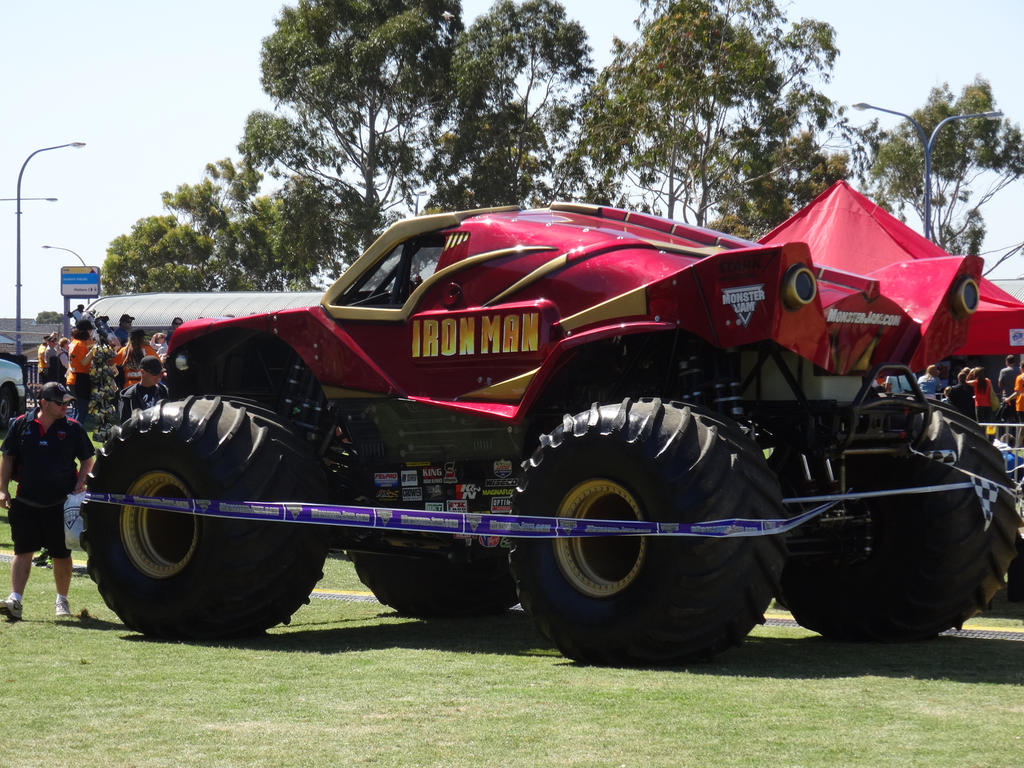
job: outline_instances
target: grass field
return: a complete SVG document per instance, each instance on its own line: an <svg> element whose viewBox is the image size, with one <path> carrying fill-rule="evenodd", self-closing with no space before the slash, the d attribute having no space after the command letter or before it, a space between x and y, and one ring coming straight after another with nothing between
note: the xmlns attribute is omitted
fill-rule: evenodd
<svg viewBox="0 0 1024 768"><path fill-rule="evenodd" d="M257 638L227 643L181 643L148 639L130 631L105 607L88 577L76 574L71 589L73 620L54 620L52 572L35 567L26 592L25 621L0 624L0 698L5 740L0 765L23 766L667 766L1024 766L1024 642L946 637L929 642L898 645L834 644L800 628L758 627L742 646L707 663L674 669L612 669L576 666L539 638L526 616L517 610L496 618L453 621L407 621L374 602L314 598L290 622ZM334 597L362 590L346 560L331 558L318 592ZM1021 629L1024 605L996 602L993 613L970 625ZM11 549L5 519L0 516L0 550Z"/></svg>

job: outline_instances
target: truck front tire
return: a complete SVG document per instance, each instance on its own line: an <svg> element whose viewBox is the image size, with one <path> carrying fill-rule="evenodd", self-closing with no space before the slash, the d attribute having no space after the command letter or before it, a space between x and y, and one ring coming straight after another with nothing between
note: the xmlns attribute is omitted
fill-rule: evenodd
<svg viewBox="0 0 1024 768"><path fill-rule="evenodd" d="M566 655L585 664L650 664L677 663L708 657L740 643L762 616L774 593L784 559L783 545L777 536L727 538L681 537L664 538L632 537L518 540L511 558L522 604L540 629ZM783 517L779 487L759 448L734 425L697 408L653 400L627 401L617 405L593 406L590 411L564 418L562 425L541 439L541 445L527 463L515 500L516 514L692 523L725 518Z"/></svg>
<svg viewBox="0 0 1024 768"><path fill-rule="evenodd" d="M89 502L84 505L89 572L107 605L132 629L154 636L206 639L255 633L284 622L304 603L321 575L326 553L325 538L315 526L272 522L252 522ZM102 449L88 486L90 491L182 498L270 501L311 501L326 498L326 483L310 450L270 413L217 398L188 398L136 413Z"/></svg>

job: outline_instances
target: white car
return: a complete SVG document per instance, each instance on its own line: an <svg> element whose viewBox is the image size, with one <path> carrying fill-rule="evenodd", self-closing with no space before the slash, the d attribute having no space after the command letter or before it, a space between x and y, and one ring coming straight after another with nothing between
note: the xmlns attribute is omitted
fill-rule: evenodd
<svg viewBox="0 0 1024 768"><path fill-rule="evenodd" d="M26 405L26 391L23 370L18 364L4 359L0 359L0 429L6 429L10 421L25 411Z"/></svg>

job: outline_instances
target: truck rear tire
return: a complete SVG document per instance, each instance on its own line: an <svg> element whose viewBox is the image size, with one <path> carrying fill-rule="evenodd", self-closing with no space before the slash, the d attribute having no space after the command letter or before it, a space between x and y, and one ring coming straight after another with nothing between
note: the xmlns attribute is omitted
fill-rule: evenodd
<svg viewBox="0 0 1024 768"><path fill-rule="evenodd" d="M778 536L727 538L683 537L661 538L631 537L518 540L511 558L522 604L541 632L567 656L586 664L664 664L706 658L740 643L762 616L775 591L784 559L784 547ZM782 517L779 483L767 466L761 450L734 425L696 408L647 399L602 406L563 420L562 425L544 437L528 462L514 501L516 514L695 523L714 519Z"/></svg>
<svg viewBox="0 0 1024 768"><path fill-rule="evenodd" d="M497 556L468 562L451 562L445 559L396 555L350 552L349 556L361 581L371 590L380 602L393 608L400 614L421 618L444 617L466 617L501 613L518 603L518 598L506 558Z"/></svg>
<svg viewBox="0 0 1024 768"><path fill-rule="evenodd" d="M784 601L800 625L833 639L850 640L906 641L929 638L962 622L984 609L1003 583L1003 577L1014 554L1014 537L1019 521L1011 494L1001 490L992 506L992 519L987 531L978 497L972 488L935 493L885 497L868 501L872 515L872 551L861 558L799 558L786 563L782 580ZM932 407L917 451L955 450L958 458L955 466L914 454L902 460L885 457L863 460L848 469L848 485L861 491L958 483L969 479L958 467L1006 486L1008 482L1003 459L973 421L942 407Z"/></svg>
<svg viewBox="0 0 1024 768"><path fill-rule="evenodd" d="M154 636L206 639L255 633L288 620L308 598L321 573L326 554L325 536L314 525L242 521L89 502L84 505L89 572L106 604L132 629ZM310 501L326 499L326 482L310 449L270 412L231 403L218 397L168 402L135 414L102 449L88 486L90 491L182 498L272 501Z"/></svg>

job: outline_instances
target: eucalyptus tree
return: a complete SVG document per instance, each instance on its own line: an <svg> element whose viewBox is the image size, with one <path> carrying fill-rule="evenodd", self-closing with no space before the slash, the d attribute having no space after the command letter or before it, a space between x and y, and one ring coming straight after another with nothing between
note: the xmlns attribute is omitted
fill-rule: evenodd
<svg viewBox="0 0 1024 768"><path fill-rule="evenodd" d="M263 174L249 167L238 168L228 159L207 166L204 179L197 184L183 185L161 195L166 214L141 218L129 232L111 241L103 267L105 292L109 293L175 292L237 290L284 290L311 288L320 271L320 254L315 241L305 240L301 227L286 234L288 220L303 217L292 214L282 197L259 194ZM304 247L291 247L300 241Z"/></svg>
<svg viewBox="0 0 1024 768"><path fill-rule="evenodd" d="M249 161L276 176L302 182L306 203L321 195L320 210L335 214L321 225L334 227L351 249L367 246L400 205L408 205L418 184L423 158L428 155L435 112L444 107L452 47L461 28L459 0L299 0L296 6L283 8L274 32L263 41L261 85L274 102L274 111L255 111L248 117L240 149Z"/></svg>
<svg viewBox="0 0 1024 768"><path fill-rule="evenodd" d="M643 0L637 42L615 41L613 61L599 76L589 104L584 136L591 160L603 175L602 181L630 204L701 225L727 214L737 219L746 213L735 201L758 194L769 178L777 186L788 180L776 165L784 149L801 150L798 137L809 132L813 139L837 117L834 106L814 85L828 80L837 54L833 28L824 22L806 19L790 25L774 0Z"/></svg>
<svg viewBox="0 0 1024 768"><path fill-rule="evenodd" d="M572 197L579 185L580 172L573 162L583 104L594 75L586 32L578 22L568 19L564 7L555 0L528 0L522 3L499 0L459 37L453 57L450 102L437 136L427 178L436 188L430 204L440 207L460 209L507 204L543 204L554 198Z"/></svg>
<svg viewBox="0 0 1024 768"><path fill-rule="evenodd" d="M949 121L935 134L930 161L932 236L936 243L950 253L979 254L985 235L985 224L981 209L1000 191L1024 175L1024 144L1019 126L1006 119L969 118ZM932 89L925 105L909 115L919 124L926 138L922 139L912 122L904 120L888 131L878 130L876 120L874 139L875 157L870 172L874 185L872 193L877 201L904 218L910 210L924 222L924 146L940 122L950 116L986 113L997 109L990 84L979 76L955 97L947 84Z"/></svg>

